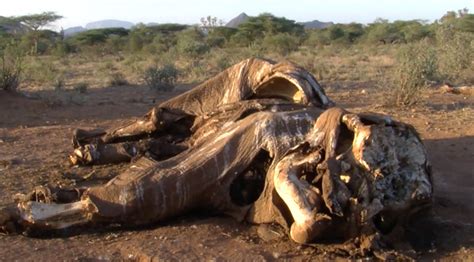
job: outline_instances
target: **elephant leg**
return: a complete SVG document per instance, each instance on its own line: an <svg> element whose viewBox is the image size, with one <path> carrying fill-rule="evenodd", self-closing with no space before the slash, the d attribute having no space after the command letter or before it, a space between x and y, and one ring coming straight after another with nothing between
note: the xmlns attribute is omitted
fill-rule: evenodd
<svg viewBox="0 0 474 262"><path fill-rule="evenodd" d="M29 227L35 228L52 229L60 229L70 227L70 226L86 224L92 221L93 214L97 212L97 208L87 197L86 199L66 204L44 203L34 201L22 202L18 204L18 207L21 223Z"/></svg>
<svg viewBox="0 0 474 262"><path fill-rule="evenodd" d="M17 204L13 204L1 209L0 210L0 232L10 233L23 228L54 229L61 229L76 225L86 224L92 221L93 214L98 210L89 198L80 199L86 189L52 189L44 187L36 187L33 191L26 195L18 194L15 196L17 200Z"/></svg>
<svg viewBox="0 0 474 262"><path fill-rule="evenodd" d="M160 109L154 108L146 114L143 118L121 127L108 131L102 138L102 143L111 143L125 139L131 139L148 135L152 133L157 130L160 123Z"/></svg>
<svg viewBox="0 0 474 262"><path fill-rule="evenodd" d="M120 127L109 130L95 129L97 130L88 130L78 129L74 130L72 140L74 148L78 148L90 144L96 144L100 143L105 144L117 142L132 141L137 140L158 130L160 125L163 125L166 121L171 119L162 109L154 108L140 119Z"/></svg>
<svg viewBox="0 0 474 262"><path fill-rule="evenodd" d="M170 143L166 137L160 137L155 139L147 139L136 141L108 144L90 144L78 147L69 156L69 160L72 165L90 165L113 164L125 162L129 162L136 157L148 153L155 159L159 160L164 159L178 154L186 149L185 145Z"/></svg>
<svg viewBox="0 0 474 262"><path fill-rule="evenodd" d="M181 111L177 110L161 108L153 108L141 119L124 126L109 131L101 138L101 142L108 144L109 143L137 140L150 135L154 133L162 131L166 133L174 134L183 132L186 133L193 123L194 117L187 114Z"/></svg>

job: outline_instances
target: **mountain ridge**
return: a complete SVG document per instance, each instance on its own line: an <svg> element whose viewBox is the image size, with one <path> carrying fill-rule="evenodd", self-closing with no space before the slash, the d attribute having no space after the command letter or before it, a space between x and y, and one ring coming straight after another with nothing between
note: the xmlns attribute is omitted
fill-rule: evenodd
<svg viewBox="0 0 474 262"><path fill-rule="evenodd" d="M87 23L85 26L80 26L70 27L64 30L65 36L71 36L78 33L89 30L93 29L112 28L121 28L130 29L136 24L131 22L127 21L112 19L105 19ZM335 24L332 22L324 22L317 20L302 22L297 23L303 25L305 29L324 29ZM225 27L236 28L241 24L247 21L247 20L252 17L243 12L238 15L225 24ZM159 23L152 23L154 22L145 24L148 26L152 26L159 25Z"/></svg>
<svg viewBox="0 0 474 262"><path fill-rule="evenodd" d="M86 30L94 29L111 28L122 28L129 29L135 25L134 23L127 21L111 19L104 19L106 20L102 20L90 22L85 25Z"/></svg>

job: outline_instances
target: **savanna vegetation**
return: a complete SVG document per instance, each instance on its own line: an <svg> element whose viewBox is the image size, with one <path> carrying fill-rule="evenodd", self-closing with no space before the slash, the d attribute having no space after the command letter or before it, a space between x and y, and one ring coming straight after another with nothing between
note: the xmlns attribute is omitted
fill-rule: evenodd
<svg viewBox="0 0 474 262"><path fill-rule="evenodd" d="M93 29L66 38L63 32L55 32L43 28L62 17L52 12L16 17L0 18L0 89L15 90L19 88L65 89L86 92L88 87L99 87L115 85L138 85L145 84L156 90L171 90L176 82L194 83L204 80L236 62L249 57L263 57L277 60L288 59L307 68L323 83L357 82L390 90L394 94L388 98L391 104L406 106L418 102L418 93L428 86L438 83L448 82L455 85L470 85L474 83L474 15L464 9L457 12L451 11L432 23L420 20L390 22L384 19L378 19L367 25L357 23L345 24L335 24L323 29L307 29L294 21L267 13L249 19L235 28L227 28L215 17L202 18L200 25L162 24L154 26L139 24L129 30L121 28Z"/></svg>

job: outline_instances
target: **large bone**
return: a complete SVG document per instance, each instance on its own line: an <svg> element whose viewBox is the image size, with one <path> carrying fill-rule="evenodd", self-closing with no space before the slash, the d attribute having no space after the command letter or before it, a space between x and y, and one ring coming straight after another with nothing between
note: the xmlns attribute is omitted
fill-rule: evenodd
<svg viewBox="0 0 474 262"><path fill-rule="evenodd" d="M303 168L309 169L308 165L312 165L314 171L314 168L321 158L316 152L307 156L302 159L298 157L299 153L294 153L289 155L284 158L276 165L274 173L275 189L279 195L288 207L293 217L294 222L291 226L290 233L290 237L295 241L299 243L307 243L321 236L322 232L329 226L331 222L329 217L317 213L321 211L322 199L321 194L318 189L312 186L307 182L300 179Z"/></svg>
<svg viewBox="0 0 474 262"><path fill-rule="evenodd" d="M93 214L97 212L97 209L90 199L81 200L81 201L65 204L43 203L32 201L22 202L18 203L18 208L20 211L20 216L24 223L31 227L40 228L45 228L60 229L70 227L76 225L85 224L91 221Z"/></svg>

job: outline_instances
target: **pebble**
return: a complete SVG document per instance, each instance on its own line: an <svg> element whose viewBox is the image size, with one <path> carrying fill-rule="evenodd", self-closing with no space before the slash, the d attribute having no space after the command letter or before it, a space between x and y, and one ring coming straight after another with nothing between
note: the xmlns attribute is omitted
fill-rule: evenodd
<svg viewBox="0 0 474 262"><path fill-rule="evenodd" d="M159 236L159 239L162 240L167 240L167 237L165 236Z"/></svg>

